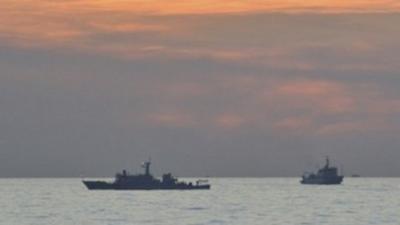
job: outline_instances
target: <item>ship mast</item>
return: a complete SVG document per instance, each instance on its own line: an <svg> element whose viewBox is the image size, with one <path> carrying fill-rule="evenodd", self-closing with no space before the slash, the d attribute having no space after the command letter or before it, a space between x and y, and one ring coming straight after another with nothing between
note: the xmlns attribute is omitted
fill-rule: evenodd
<svg viewBox="0 0 400 225"><path fill-rule="evenodd" d="M148 176L150 175L150 170L151 160L150 157L148 161L143 163L142 166L144 169L145 167L145 175Z"/></svg>
<svg viewBox="0 0 400 225"><path fill-rule="evenodd" d="M329 168L329 163L330 165L329 158L327 155L326 159L326 163L325 168Z"/></svg>

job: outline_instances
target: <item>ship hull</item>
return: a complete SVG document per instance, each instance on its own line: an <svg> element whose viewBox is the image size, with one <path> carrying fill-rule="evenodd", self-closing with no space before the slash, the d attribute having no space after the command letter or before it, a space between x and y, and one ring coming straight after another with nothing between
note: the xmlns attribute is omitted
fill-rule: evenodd
<svg viewBox="0 0 400 225"><path fill-rule="evenodd" d="M299 182L302 184L322 185L337 185L341 184L343 180L343 176L337 176L339 177L328 178L330 179L324 178L315 178L303 179Z"/></svg>
<svg viewBox="0 0 400 225"><path fill-rule="evenodd" d="M202 185L192 185L180 184L169 186L171 185L118 185L118 184L101 181L83 181L84 185L90 190L208 190L210 189L210 185L206 184Z"/></svg>

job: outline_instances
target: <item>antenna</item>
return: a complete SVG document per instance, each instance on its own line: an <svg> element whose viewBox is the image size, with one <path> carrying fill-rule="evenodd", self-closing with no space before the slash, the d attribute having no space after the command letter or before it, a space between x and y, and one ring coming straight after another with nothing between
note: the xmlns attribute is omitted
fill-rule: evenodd
<svg viewBox="0 0 400 225"><path fill-rule="evenodd" d="M145 175L150 175L150 171L151 157L149 157L149 160L143 163L142 166L145 170Z"/></svg>
<svg viewBox="0 0 400 225"><path fill-rule="evenodd" d="M326 163L325 168L329 168L329 164L330 164L329 160L329 156L326 156Z"/></svg>
<svg viewBox="0 0 400 225"><path fill-rule="evenodd" d="M340 170L342 176L344 176L344 167L341 163L340 168L341 172Z"/></svg>

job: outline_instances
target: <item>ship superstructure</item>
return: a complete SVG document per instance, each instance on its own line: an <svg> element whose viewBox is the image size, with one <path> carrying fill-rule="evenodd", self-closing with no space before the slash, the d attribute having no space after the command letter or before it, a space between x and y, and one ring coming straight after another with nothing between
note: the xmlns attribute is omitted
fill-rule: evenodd
<svg viewBox="0 0 400 225"><path fill-rule="evenodd" d="M202 180L197 180L195 184L180 181L169 173L164 174L161 179L154 177L150 172L150 167L151 163L150 160L143 163L142 167L144 168L145 172L142 174L135 174L131 175L125 170L122 171L122 173L116 173L114 182L98 181L82 181L89 190L183 190L206 189L210 189L210 185L206 183L208 181Z"/></svg>
<svg viewBox="0 0 400 225"><path fill-rule="evenodd" d="M337 184L341 184L343 180L343 176L339 175L338 174L338 169L335 167L330 166L330 164L329 157L326 157L326 163L324 167L320 169L315 173L306 173L302 176L302 180L300 182L303 184L321 184L328 185Z"/></svg>

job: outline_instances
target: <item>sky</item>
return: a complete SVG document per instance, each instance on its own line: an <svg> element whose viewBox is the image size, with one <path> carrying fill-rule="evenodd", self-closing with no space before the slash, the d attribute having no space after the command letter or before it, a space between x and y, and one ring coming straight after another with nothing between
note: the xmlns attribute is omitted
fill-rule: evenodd
<svg viewBox="0 0 400 225"><path fill-rule="evenodd" d="M347 175L358 174L365 176L400 176L400 170L400 57L400 2L387 0L356 0L352 1L248 0L219 1L203 0L18 0L2 0L0 7L0 177L77 177L110 176L122 169L140 173L140 163L151 156L155 175L170 171L179 176L227 176L231 177L296 176L322 165L327 154Z"/></svg>

